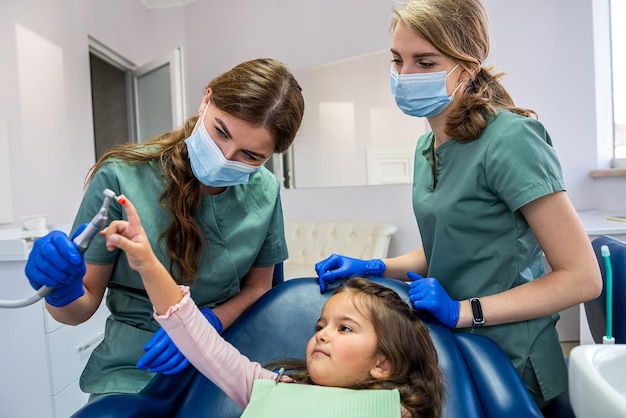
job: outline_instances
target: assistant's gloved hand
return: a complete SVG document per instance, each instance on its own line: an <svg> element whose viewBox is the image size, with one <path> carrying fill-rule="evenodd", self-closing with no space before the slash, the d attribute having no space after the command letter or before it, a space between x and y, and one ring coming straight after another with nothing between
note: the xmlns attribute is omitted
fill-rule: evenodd
<svg viewBox="0 0 626 418"><path fill-rule="evenodd" d="M167 374L176 374L184 370L190 363L179 350L164 329L160 328L144 347L145 353L137 363L136 367L143 370L148 369L152 372ZM200 310L208 321L215 329L220 335L223 329L221 321L219 319L210 308L202 308Z"/></svg>
<svg viewBox="0 0 626 418"><path fill-rule="evenodd" d="M411 281L409 292L409 298L415 309L425 310L430 312L439 321L449 328L455 328L458 322L460 310L460 302L451 298L435 278L425 278L418 274L413 272L409 272L408 276Z"/></svg>
<svg viewBox="0 0 626 418"><path fill-rule="evenodd" d="M53 289L44 299L51 305L57 307L63 307L84 295L83 277L86 271L86 266L82 255L67 235L60 231L54 230L43 237L36 239L25 267L25 273L32 287L37 290L44 285ZM75 235L80 233L84 228L84 224L76 231Z"/></svg>
<svg viewBox="0 0 626 418"><path fill-rule="evenodd" d="M327 285L341 278L348 278L357 276L364 277L381 277L386 269L385 263L380 259L364 260L352 258L336 254L333 254L326 259L316 263L315 268L319 278L320 289L322 293L326 291Z"/></svg>

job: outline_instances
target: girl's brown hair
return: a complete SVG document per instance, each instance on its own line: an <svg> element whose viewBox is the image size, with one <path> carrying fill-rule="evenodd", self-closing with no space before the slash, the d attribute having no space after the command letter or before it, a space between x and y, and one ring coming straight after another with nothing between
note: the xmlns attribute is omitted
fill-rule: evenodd
<svg viewBox="0 0 626 418"><path fill-rule="evenodd" d="M181 128L161 135L140 144L128 144L115 147L104 154L91 169L87 179L88 184L99 168L114 158L131 163L143 163L156 160L162 167L162 177L166 187L159 199L160 204L171 214L172 222L167 230L162 233L160 239L165 240L170 259L169 270L178 283L192 284L206 237L194 218L201 200L200 186L191 169L185 139L190 136L198 119L196 115L186 120ZM245 62L218 76L209 83L205 89L212 88L211 102L219 109L256 127L263 127L268 130L275 142L274 152L279 153L286 151L293 141L301 123L304 111L304 101L299 84L284 64L273 59L264 58Z"/></svg>
<svg viewBox="0 0 626 418"><path fill-rule="evenodd" d="M351 278L336 290L335 294L345 292L353 296L353 300L357 309L363 309L362 313L372 321L378 340L378 351L390 362L391 374L386 380L368 380L351 389L397 389L400 393L401 402L404 408L408 410L413 418L436 418L441 416L444 390L444 377L438 365L437 353L427 327L416 315L415 311L393 290L363 278ZM273 369L285 367L294 379L312 383L306 369L306 364L301 361L290 361L286 362L273 362L265 367Z"/></svg>
<svg viewBox="0 0 626 418"><path fill-rule="evenodd" d="M480 0L408 0L395 9L391 25L392 31L400 20L430 43L439 51L459 64L464 70L474 76L465 86L459 107L450 113L446 128L446 134L462 142L468 142L478 138L486 127L490 115L495 115L498 109L504 109L525 116L537 115L534 111L517 107L509 94L498 80L502 77L503 73L492 73L493 67L481 67L488 55L490 46L487 14Z"/></svg>

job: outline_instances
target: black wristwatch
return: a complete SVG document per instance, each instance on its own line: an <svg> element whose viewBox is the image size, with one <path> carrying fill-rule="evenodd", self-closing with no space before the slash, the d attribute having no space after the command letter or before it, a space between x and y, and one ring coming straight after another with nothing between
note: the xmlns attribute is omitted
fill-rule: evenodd
<svg viewBox="0 0 626 418"><path fill-rule="evenodd" d="M472 311L472 315L473 327L482 327L485 322L482 309L481 303L479 298L470 298L469 300L471 307Z"/></svg>

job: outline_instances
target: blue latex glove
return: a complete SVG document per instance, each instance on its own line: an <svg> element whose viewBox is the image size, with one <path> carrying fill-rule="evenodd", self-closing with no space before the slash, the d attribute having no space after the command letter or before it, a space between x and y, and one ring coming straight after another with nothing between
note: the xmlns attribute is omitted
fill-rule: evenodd
<svg viewBox="0 0 626 418"><path fill-rule="evenodd" d="M54 230L43 237L36 239L25 267L25 273L32 287L37 290L44 285L53 289L44 299L51 305L57 307L63 307L84 295L83 277L86 271L86 266L82 255L67 235L60 231ZM74 235L78 234L84 229L85 224L78 229Z"/></svg>
<svg viewBox="0 0 626 418"><path fill-rule="evenodd" d="M152 372L167 374L176 374L184 370L190 363L179 350L164 329L160 328L144 347L146 352L138 362L136 368L145 370L148 369ZM200 310L208 321L220 335L222 332L222 323L210 308L202 308Z"/></svg>
<svg viewBox="0 0 626 418"><path fill-rule="evenodd" d="M443 324L449 328L455 328L458 322L460 310L460 302L451 298L435 278L425 278L418 274L413 272L409 272L408 276L411 281L409 292L409 298L415 309L428 311L438 320Z"/></svg>
<svg viewBox="0 0 626 418"><path fill-rule="evenodd" d="M348 278L357 276L362 277L382 277L387 265L380 259L364 260L347 257L336 254L333 254L326 259L316 263L315 268L319 278L320 289L322 293L326 291L327 285L333 283L338 279L343 278Z"/></svg>

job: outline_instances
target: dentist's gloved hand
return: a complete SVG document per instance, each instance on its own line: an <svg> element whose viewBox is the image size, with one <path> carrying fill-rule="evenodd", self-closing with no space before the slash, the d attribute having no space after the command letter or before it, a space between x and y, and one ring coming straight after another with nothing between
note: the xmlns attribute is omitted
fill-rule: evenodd
<svg viewBox="0 0 626 418"><path fill-rule="evenodd" d="M326 259L316 263L315 268L319 278L320 289L322 293L326 291L327 284L334 283L337 279L344 278L348 278L357 276L362 277L382 277L386 267L385 263L380 259L364 260L347 257L336 254L333 254Z"/></svg>
<svg viewBox="0 0 626 418"><path fill-rule="evenodd" d="M43 237L36 239L25 267L25 273L32 287L37 290L44 285L53 289L44 299L51 305L57 307L63 307L84 295L83 277L86 271L86 267L83 256L67 235L60 231L53 230ZM84 228L86 224L79 227L74 236L78 235Z"/></svg>
<svg viewBox="0 0 626 418"><path fill-rule="evenodd" d="M460 302L451 298L435 278L425 278L418 274L413 272L409 272L408 276L411 281L409 292L409 298L415 309L429 311L436 319L449 328L455 328L458 322L460 311Z"/></svg>
<svg viewBox="0 0 626 418"><path fill-rule="evenodd" d="M164 329L160 328L144 347L145 354L141 357L136 366L139 369L147 369L154 373L172 374L176 374L184 370L190 363L179 350ZM210 308L202 308L200 310L208 321L215 329L220 335L223 329L221 321L219 319Z"/></svg>

